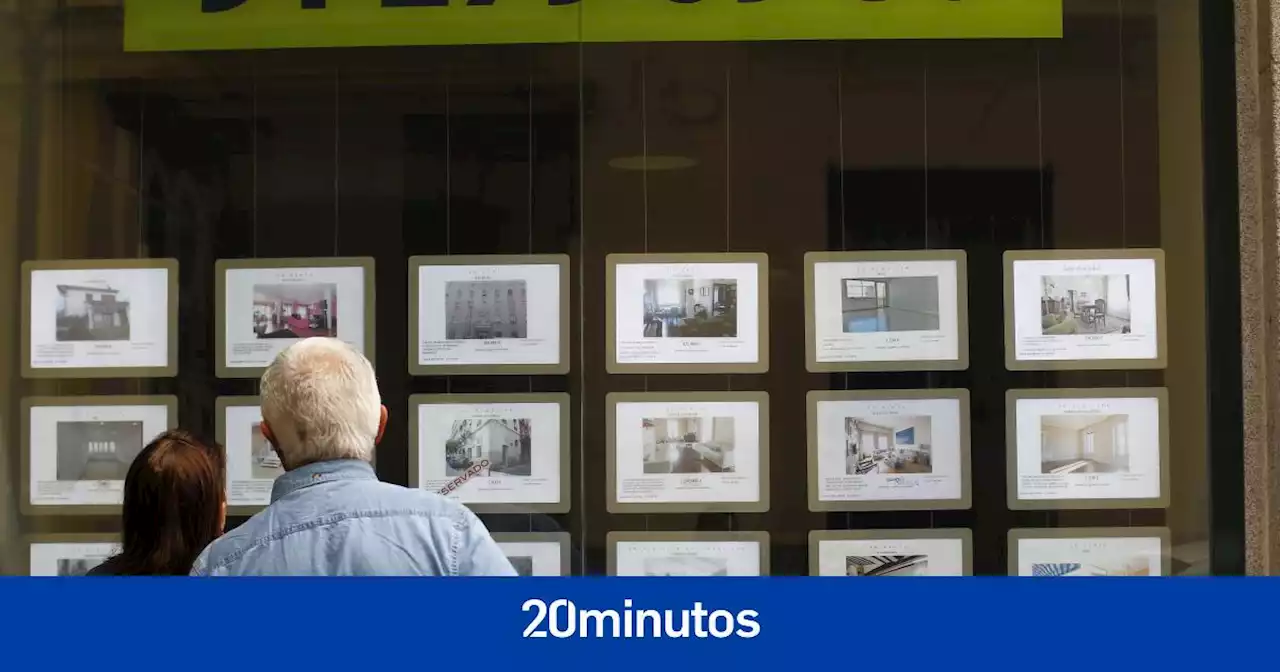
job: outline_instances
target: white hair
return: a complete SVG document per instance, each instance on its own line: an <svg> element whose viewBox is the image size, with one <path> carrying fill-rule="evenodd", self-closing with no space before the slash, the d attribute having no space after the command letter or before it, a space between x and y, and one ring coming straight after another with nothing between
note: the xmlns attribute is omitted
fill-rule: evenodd
<svg viewBox="0 0 1280 672"><path fill-rule="evenodd" d="M381 399L373 366L359 351L342 341L331 338L308 338L295 343L278 354L261 377L261 397L262 415L275 437L277 450L284 464L291 469L315 462L340 459L372 460L381 414Z"/></svg>

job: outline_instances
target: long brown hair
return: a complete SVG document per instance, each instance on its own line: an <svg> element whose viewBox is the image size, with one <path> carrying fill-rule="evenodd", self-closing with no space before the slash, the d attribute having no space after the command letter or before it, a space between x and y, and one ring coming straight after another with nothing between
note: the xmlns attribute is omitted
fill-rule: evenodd
<svg viewBox="0 0 1280 672"><path fill-rule="evenodd" d="M114 575L187 575L200 552L222 533L225 490L225 449L217 442L201 440L185 430L170 430L158 436L145 447L132 463L127 473L124 486L122 552L105 563Z"/></svg>

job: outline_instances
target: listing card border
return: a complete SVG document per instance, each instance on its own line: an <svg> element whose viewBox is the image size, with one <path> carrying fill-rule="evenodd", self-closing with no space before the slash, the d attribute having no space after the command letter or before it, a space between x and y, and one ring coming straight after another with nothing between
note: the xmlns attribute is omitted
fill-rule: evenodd
<svg viewBox="0 0 1280 672"><path fill-rule="evenodd" d="M762 531L719 531L673 532L611 531L606 535L607 557L607 576L617 576L618 544L628 542L705 542L710 543L733 542L756 542L760 552L759 558L760 576L770 576L770 533Z"/></svg>
<svg viewBox="0 0 1280 672"><path fill-rule="evenodd" d="M1161 577L1172 576L1172 557L1171 532L1167 527L1086 527L1084 528L1014 528L1009 530L1007 543L1008 553L1008 576L1018 576L1020 557L1018 541L1025 539L1073 539L1096 538L1145 538L1156 537L1160 539L1161 547Z"/></svg>
<svg viewBox="0 0 1280 672"><path fill-rule="evenodd" d="M497 543L557 543L560 548L560 572L559 576L564 577L572 576L572 551L571 536L569 532L494 532L490 534Z"/></svg>

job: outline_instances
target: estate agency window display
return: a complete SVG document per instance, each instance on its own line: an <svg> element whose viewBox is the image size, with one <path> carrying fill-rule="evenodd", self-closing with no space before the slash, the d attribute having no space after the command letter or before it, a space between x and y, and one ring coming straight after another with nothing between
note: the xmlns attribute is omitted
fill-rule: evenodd
<svg viewBox="0 0 1280 672"><path fill-rule="evenodd" d="M217 437L226 449L226 489L229 512L235 515L251 515L269 504L275 479L285 472L279 457L262 432L262 417L259 396L220 397L216 400L217 418Z"/></svg>
<svg viewBox="0 0 1280 672"><path fill-rule="evenodd" d="M607 257L606 317L607 371L614 374L711 373L760 373L768 371L768 257L761 253L725 253L721 254L612 254Z"/></svg>
<svg viewBox="0 0 1280 672"><path fill-rule="evenodd" d="M22 268L23 315L27 321L22 330L22 376L30 378L164 377L177 375L178 261L171 259L129 259L125 260L69 260L24 262Z"/></svg>
<svg viewBox="0 0 1280 672"><path fill-rule="evenodd" d="M972 575L972 538L968 529L921 529L910 530L811 531L809 535L810 576L884 577L967 576Z"/></svg>
<svg viewBox="0 0 1280 672"><path fill-rule="evenodd" d="M759 392L708 392L704 393L613 393L606 396L607 437L606 466L608 499L607 508L610 513L709 512L763 512L769 509L768 393Z"/></svg>
<svg viewBox="0 0 1280 672"><path fill-rule="evenodd" d="M970 475L969 392L962 389L924 390L811 391L808 395L808 481L810 511L934 510L965 509L971 507Z"/></svg>
<svg viewBox="0 0 1280 672"><path fill-rule="evenodd" d="M1128 527L1120 528L1013 529L1009 534L1009 572L1010 576L1067 577L1111 576L1115 577L1166 576L1171 575L1170 533L1167 528Z"/></svg>
<svg viewBox="0 0 1280 672"><path fill-rule="evenodd" d="M1008 506L1012 509L1039 509L1166 508L1169 504L1167 389L1161 388L1102 388L1086 389L1011 390L1007 392Z"/></svg>
<svg viewBox="0 0 1280 672"><path fill-rule="evenodd" d="M812 252L805 254L806 338L806 363L810 372L926 370L962 370L968 368L968 307L965 252L961 251L908 251L900 252Z"/></svg>
<svg viewBox="0 0 1280 672"><path fill-rule="evenodd" d="M121 549L118 536L94 534L52 534L29 537L28 574L34 577L82 577L109 558L119 553Z"/></svg>
<svg viewBox="0 0 1280 672"><path fill-rule="evenodd" d="M561 393L545 394L475 395L415 395L410 398L410 418L409 485L456 499L478 513L565 513L571 508L568 445L570 435L569 395Z"/></svg>
<svg viewBox="0 0 1280 672"><path fill-rule="evenodd" d="M250 378L260 376L278 353L299 340L310 337L333 337L348 343L373 361L374 329L374 260L370 258L306 258L302 259L255 259L221 260L216 262L217 307L215 333L218 377L227 378Z"/></svg>
<svg viewBox="0 0 1280 672"><path fill-rule="evenodd" d="M535 533L510 533L494 532L492 536L519 576L571 576L570 537L568 532Z"/></svg>
<svg viewBox="0 0 1280 672"><path fill-rule="evenodd" d="M116 514L123 502L123 484L130 464L150 440L171 427L177 416L177 398L169 396L85 396L81 397L31 397L22 400L23 489L21 502L23 511L29 515L54 514Z"/></svg>
<svg viewBox="0 0 1280 672"><path fill-rule="evenodd" d="M676 576L697 577L720 576L766 576L769 572L769 535L765 532L610 532L607 537L609 575L618 576L665 577Z"/></svg>
<svg viewBox="0 0 1280 672"><path fill-rule="evenodd" d="M408 367L412 375L460 375L473 374L560 375L569 372L569 259L567 255L527 255L519 256L421 256L409 258L410 305L409 340L412 351Z"/></svg>

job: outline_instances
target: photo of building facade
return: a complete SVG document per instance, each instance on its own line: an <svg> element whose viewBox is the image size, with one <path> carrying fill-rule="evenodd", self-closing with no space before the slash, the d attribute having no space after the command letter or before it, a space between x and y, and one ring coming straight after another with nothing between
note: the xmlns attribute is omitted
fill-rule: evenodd
<svg viewBox="0 0 1280 672"><path fill-rule="evenodd" d="M527 317L528 302L526 281L522 280L446 282L445 298L446 339L453 340L521 339L528 337Z"/></svg>
<svg viewBox="0 0 1280 672"><path fill-rule="evenodd" d="M119 289L102 282L87 282L83 284L57 284L56 341L117 341L130 339L129 301L127 296Z"/></svg>
<svg viewBox="0 0 1280 672"><path fill-rule="evenodd" d="M446 442L445 451L446 474L451 477L459 475L475 465L488 461L481 475L531 476L531 420L522 418L479 418L454 421L450 437Z"/></svg>

